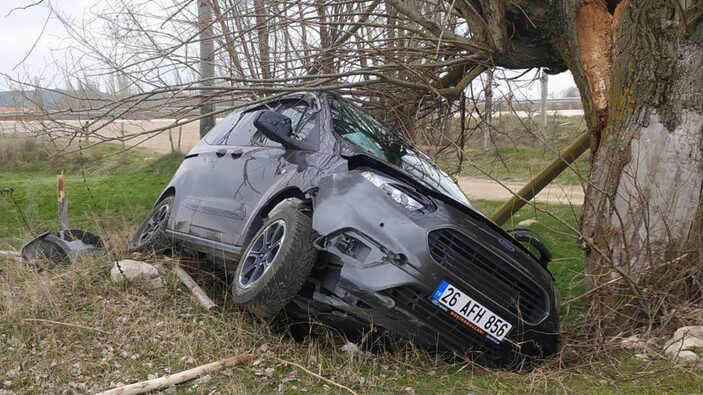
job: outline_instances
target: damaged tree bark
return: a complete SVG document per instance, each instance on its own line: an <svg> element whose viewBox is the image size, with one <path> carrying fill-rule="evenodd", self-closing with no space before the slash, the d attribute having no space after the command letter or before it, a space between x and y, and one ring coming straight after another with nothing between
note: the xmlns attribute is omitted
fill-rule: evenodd
<svg viewBox="0 0 703 395"><path fill-rule="evenodd" d="M576 13L575 20L575 26L579 47L579 51L594 111L597 118L596 131L598 132L607 125L608 113L608 93L610 89L611 57L613 43L612 36L612 17L607 8L606 0L583 0Z"/></svg>
<svg viewBox="0 0 703 395"><path fill-rule="evenodd" d="M592 164L581 226L589 289L592 293L592 312L603 325L597 332L619 330L630 324L653 325L664 309L700 299L700 242L694 239L701 228L701 187L703 176L701 149L703 130L703 78L703 27L686 25L672 2L629 0L618 3L611 18L605 0L583 0L575 15L575 29L580 51L567 53L574 64L570 65L588 108L593 149Z"/></svg>

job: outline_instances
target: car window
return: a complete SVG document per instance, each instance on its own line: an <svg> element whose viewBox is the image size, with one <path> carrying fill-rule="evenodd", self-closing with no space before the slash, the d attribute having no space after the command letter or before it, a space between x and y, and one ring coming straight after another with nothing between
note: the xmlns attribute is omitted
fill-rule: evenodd
<svg viewBox="0 0 703 395"><path fill-rule="evenodd" d="M236 124L233 131L229 134L226 145L253 146L261 146L282 147L280 144L273 141L264 136L253 124L259 111L265 109L272 109L291 118L292 123L293 137L302 140L306 138L316 125L316 115L307 103L302 101L286 101L282 103L277 103L273 106L262 106L251 110L243 114Z"/></svg>
<svg viewBox="0 0 703 395"><path fill-rule="evenodd" d="M215 145L219 145L224 144L226 138L229 132L233 129L237 122L242 112L237 111L227 116L215 125L206 135L204 139L208 144Z"/></svg>
<svg viewBox="0 0 703 395"><path fill-rule="evenodd" d="M257 115L257 111L250 111L243 113L232 132L228 136L226 144L231 145L247 146L250 145L264 145L260 143L262 137L264 136L255 136L258 132L253 123Z"/></svg>
<svg viewBox="0 0 703 395"><path fill-rule="evenodd" d="M284 102L275 110L278 112L291 118L292 132L293 137L300 140L304 140L316 125L316 115L313 109L305 102L298 101L294 102Z"/></svg>
<svg viewBox="0 0 703 395"><path fill-rule="evenodd" d="M396 166L406 171L462 203L470 206L469 201L453 179L438 166L425 154L414 146L404 137L400 134L395 132L349 101L341 98L334 98L331 103L333 125L335 132L348 141L372 156Z"/></svg>

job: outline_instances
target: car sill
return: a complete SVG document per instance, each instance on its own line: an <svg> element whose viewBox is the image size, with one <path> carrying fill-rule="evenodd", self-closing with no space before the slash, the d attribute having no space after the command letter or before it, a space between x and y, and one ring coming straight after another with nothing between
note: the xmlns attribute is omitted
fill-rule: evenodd
<svg viewBox="0 0 703 395"><path fill-rule="evenodd" d="M192 235L171 230L166 230L166 233L169 238L185 243L187 247L216 256L223 256L228 259L238 259L241 257L242 249L236 246L218 242Z"/></svg>

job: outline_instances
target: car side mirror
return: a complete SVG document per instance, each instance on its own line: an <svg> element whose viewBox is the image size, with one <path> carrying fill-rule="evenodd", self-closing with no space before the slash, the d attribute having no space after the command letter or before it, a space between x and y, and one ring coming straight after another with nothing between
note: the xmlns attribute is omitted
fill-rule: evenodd
<svg viewBox="0 0 703 395"><path fill-rule="evenodd" d="M271 140L281 144L287 149L301 149L301 141L295 139L291 137L292 127L292 123L290 118L282 114L273 111L265 110L261 110L256 117L254 121L254 126L268 138Z"/></svg>

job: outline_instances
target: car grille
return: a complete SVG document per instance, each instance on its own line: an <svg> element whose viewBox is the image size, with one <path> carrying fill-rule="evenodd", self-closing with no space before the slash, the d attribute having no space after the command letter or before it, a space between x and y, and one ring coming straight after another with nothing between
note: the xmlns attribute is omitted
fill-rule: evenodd
<svg viewBox="0 0 703 395"><path fill-rule="evenodd" d="M439 336L439 342L450 349L480 353L483 358L496 362L511 356L512 348L509 342L505 341L500 344L496 344L484 336L477 333L458 320L451 317L448 313L434 305L430 300L430 295L415 287L407 286L400 286L383 292L393 299L397 307L406 311L422 321L423 325L431 330L431 336Z"/></svg>
<svg viewBox="0 0 703 395"><path fill-rule="evenodd" d="M443 228L429 232L429 247L432 258L452 274L467 282L470 286L490 299L497 304L504 307L530 324L536 324L548 315L548 298L545 291L541 288L537 284L507 262L493 253L470 237L454 229L448 228Z"/></svg>

